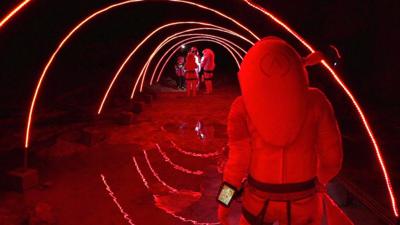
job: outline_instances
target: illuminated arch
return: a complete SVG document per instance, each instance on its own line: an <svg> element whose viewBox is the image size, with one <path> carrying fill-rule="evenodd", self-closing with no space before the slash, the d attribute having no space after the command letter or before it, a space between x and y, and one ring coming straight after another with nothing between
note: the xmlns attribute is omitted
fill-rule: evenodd
<svg viewBox="0 0 400 225"><path fill-rule="evenodd" d="M100 114L104 105L113 86L116 80L119 76L120 74L123 70L125 66L130 60L133 56L138 50L147 40L158 32L165 28L172 26L180 25L185 24L190 24L208 26L216 28L218 28L230 31L231 33L244 40L251 43L252 42L243 36L226 28L209 23L192 21L188 21L186 22L175 22L166 24L158 27L151 32L147 35L145 37L140 43L136 45L132 51L128 55L123 62L114 75L107 89L101 102L97 113Z"/></svg>
<svg viewBox="0 0 400 225"><path fill-rule="evenodd" d="M152 76L155 76L155 74L159 66L159 65L166 56L168 54L169 50L167 50L160 59L153 71ZM239 60L235 57L234 59L237 65L238 69L240 68L240 62L242 61L243 57L240 55L237 56L241 59ZM172 56L177 51L174 51L174 52L170 54L171 55L167 58L166 62L168 62ZM156 81L159 82L159 81L161 74L161 72L158 76ZM164 64L163 69L165 66Z"/></svg>
<svg viewBox="0 0 400 225"><path fill-rule="evenodd" d="M399 218L399 214L397 204L390 177L387 171L386 166L376 139L374 134L364 113L361 107L356 99L350 90L340 78L338 74L334 70L324 59L322 62L323 66L327 69L349 98L356 109L374 147L375 153L380 165L386 183L388 194L389 192L393 212L396 218ZM315 52L314 48L299 34L291 28L280 19L265 9L260 6L253 3L249 0L242 0L246 3L253 8L259 11L264 14L271 19L276 23L283 27L286 31L292 35L299 41L311 52Z"/></svg>
<svg viewBox="0 0 400 225"><path fill-rule="evenodd" d="M170 48L167 52L171 51L170 50L175 48L174 54L178 49L177 47L183 44L187 44L195 42L197 42L198 41L187 42L188 40L192 40L201 37L201 40L208 40L215 43L220 44L221 41L214 37L200 36L196 37L188 38L184 40L179 42ZM143 66L142 71L138 77L137 78L131 94L131 100L134 96L134 95L136 92L137 87L140 80L145 74L143 73L144 69L144 67ZM240 64L236 58L233 52L230 51L229 48L225 48L231 53L239 68L240 66ZM239 57L241 57L240 54Z"/></svg>
<svg viewBox="0 0 400 225"><path fill-rule="evenodd" d="M142 91L144 81L147 71L147 69L151 61L162 47L169 42L177 38L196 35L196 34L181 34L187 32L191 30L196 30L194 29L190 29L185 31L179 32L166 38L164 41L159 44L150 56L142 70L139 76L143 78L142 80L141 87L140 91ZM197 35L212 36L216 38L218 38L226 42L242 51L246 55L246 51L242 48L234 43L224 38L220 38L220 37L214 35L202 34L197 34ZM150 81L150 85L152 85L154 77L154 73ZM196 28L199 29L208 29L206 28ZM237 51L236 54L240 55ZM233 49L231 49L235 51L237 50Z"/></svg>
<svg viewBox="0 0 400 225"><path fill-rule="evenodd" d="M177 49L175 49L168 57L164 62L163 66L161 68L157 78L157 82L158 82L164 70L166 65L170 60L172 56L176 53ZM240 64L235 58L235 60L237 64L238 70L240 69ZM196 41L192 41L186 42L184 43L186 44L198 41L197 39ZM164 53L163 58L168 52L168 51ZM242 61L243 57L239 56ZM156 69L155 67L155 69L154 72ZM161 60L160 61L161 63Z"/></svg>
<svg viewBox="0 0 400 225"><path fill-rule="evenodd" d="M163 58L164 58L168 51L160 58L160 59L155 68L152 74L152 75L149 85L152 85L155 74L157 69ZM241 59L242 60L243 58L234 48L231 50L235 51L235 52ZM238 65L238 68L240 68L240 64L236 57L235 56L235 60ZM246 50L245 52L242 48L242 50L246 55ZM157 83L158 81L160 79L157 79Z"/></svg>
<svg viewBox="0 0 400 225"><path fill-rule="evenodd" d="M69 39L84 25L96 17L110 10L123 6L140 2L144 2L144 0L129 0L118 3L112 4L108 6L97 11L84 19L75 26L62 40L56 49L52 54L50 58L46 64L41 74L37 84L34 92L29 110L27 124L26 128L25 143L25 148L29 147L30 130L32 119L37 97L43 81L45 77L50 66L54 60L58 53ZM226 19L230 21L247 32L257 40L260 38L256 35L249 29L231 17L227 15L209 7L196 3L184 0L166 0L163 2L170 2L181 3L193 6L213 13Z"/></svg>
<svg viewBox="0 0 400 225"><path fill-rule="evenodd" d="M224 32L226 31L220 30L217 28L193 28L195 29L191 29L180 32L168 37L168 38L163 41L166 41L167 39L170 40L169 38L171 38L180 34L187 33L192 31L201 30L214 30ZM150 84L148 85L152 85L153 83L154 76L155 74L155 70L151 77ZM232 44L243 52L246 53L246 51L235 44L233 42ZM254 43L252 42L249 43L252 45L254 45ZM147 67L145 72L144 70L145 74L147 71ZM160 43L159 47L161 45ZM156 69L158 67L157 65ZM180 37L182 37L181 35ZM160 64L160 61L159 62ZM158 79L157 80L158 82Z"/></svg>
<svg viewBox="0 0 400 225"><path fill-rule="evenodd" d="M369 123L362 110L358 102L348 88L332 68L326 61L322 61L323 66L330 72L334 79L344 91L349 98L356 109L368 134L372 144L373 144L376 156L378 160L386 182L387 189L389 193L393 211L395 215L398 219L399 215L397 205L389 174L387 173L386 166L379 147ZM68 34L62 41L50 58L43 71L38 81L32 100L28 115L25 139L25 148L29 147L30 128L32 120L32 117L37 97L43 80L52 62L62 47L77 30L87 22L99 15L111 9L124 5L132 3L142 2L144 0L131 0L111 5L96 12L85 19L81 22L72 30ZM259 6L254 4L248 0L242 0L247 4L265 14L276 23L283 27L286 31L297 38L306 48L314 53L314 49L302 37L283 22L272 14ZM199 4L181 0L165 0L168 2L177 2L191 5L213 12L231 21L248 32L258 40L259 38L247 28L245 27L237 21L222 13L208 7Z"/></svg>
<svg viewBox="0 0 400 225"><path fill-rule="evenodd" d="M24 1L17 6L10 12L1 20L0 21L0 28L2 28L13 16L21 10L24 6L28 4L31 0L26 0Z"/></svg>

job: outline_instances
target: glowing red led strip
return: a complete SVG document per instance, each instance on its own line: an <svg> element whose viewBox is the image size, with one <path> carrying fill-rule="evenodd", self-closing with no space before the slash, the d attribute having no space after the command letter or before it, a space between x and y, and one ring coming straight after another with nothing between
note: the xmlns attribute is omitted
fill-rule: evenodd
<svg viewBox="0 0 400 225"><path fill-rule="evenodd" d="M159 66L159 65L167 54L169 50L168 51L164 53L164 54L160 59L155 68L153 71L151 80L150 81L150 85L152 85L153 79L157 70ZM240 63L238 63L238 61L235 57L236 63L237 63L239 68L240 68ZM157 79L157 83L158 82L160 78L160 74ZM252 42L248 42L253 45L255 44ZM216 29L214 28L206 28L209 29ZM199 29L204 29L202 28L196 28ZM170 58L169 56L168 58ZM239 56L240 58L240 55Z"/></svg>
<svg viewBox="0 0 400 225"><path fill-rule="evenodd" d="M116 80L117 79L127 63L128 63L133 56L143 44L155 34L165 28L172 26L180 25L185 24L191 24L208 26L220 28L223 28L209 23L201 22L189 21L187 22L175 22L166 24L159 27L154 30L147 35L145 37L139 44L135 46L135 47L125 59L113 77L103 97L98 110L98 114L100 114L102 110L110 92Z"/></svg>
<svg viewBox="0 0 400 225"><path fill-rule="evenodd" d="M237 45L227 40L228 39L221 38L217 36L199 33L196 33L192 34L187 34L179 35L170 39L170 40L165 41L165 40L156 48L150 56L145 65L142 69L134 86L131 96L131 98L133 98L139 79L142 78L142 82L141 84L140 91L142 91L146 74L147 74L147 69L151 61L155 56L163 45L167 43L167 42L177 38L188 36L204 37L205 38L214 40L218 42L221 42L225 44L233 45L239 49L244 53L246 53L246 51ZM154 73L152 77L151 76L150 84L152 84L154 77ZM232 48L233 52L234 50L240 57L240 54L235 50L237 49Z"/></svg>
<svg viewBox="0 0 400 225"><path fill-rule="evenodd" d="M178 49L176 47L182 44L186 44L194 42L203 41L213 42L221 45L225 47L232 55L234 59L238 65L239 67L239 63L234 54L229 48L229 45L225 46L225 44L224 44L219 41L211 40L213 39L209 37L205 39L197 39L195 37L191 38L188 38L176 44L167 51L168 53L171 49L175 48L174 54ZM142 70L137 78L131 95L131 99L133 98L140 80L144 74L144 68L143 66ZM197 40L189 41L187 40L193 40L191 39L195 39ZM238 52L239 56L240 58L240 54ZM143 86L143 81L142 84ZM142 85L141 88L143 87Z"/></svg>
<svg viewBox="0 0 400 225"><path fill-rule="evenodd" d="M154 169L151 164L148 158L147 154L145 150L143 150L143 151L145 158L146 161L149 168L156 179L165 187L171 192L176 193L180 191L176 189L177 188L174 188L167 184L160 178L158 174Z"/></svg>
<svg viewBox="0 0 400 225"><path fill-rule="evenodd" d="M375 153L377 157L382 171L384 176L388 192L390 196L391 203L393 212L396 217L399 217L399 214L396 201L394 192L392 186L390 177L387 171L385 163L381 154L381 152L376 140L368 122L359 104L351 92L337 74L325 60L322 60L322 63L326 69L330 72L333 77L348 96L355 107L360 117L374 147ZM312 52L316 52L311 46L311 45L306 42L304 38L303 38L286 24L265 9L253 3L249 0L242 0L252 7L265 14L274 21L279 24L287 31L303 44L306 48Z"/></svg>
<svg viewBox="0 0 400 225"><path fill-rule="evenodd" d="M102 173L101 175L100 175L104 184L109 195L112 199L115 204L119 209L124 218L129 224L134 225L135 225L130 217L130 215L124 211L124 210L120 203L119 203L117 198L111 189L111 188L108 184L106 178Z"/></svg>
<svg viewBox="0 0 400 225"><path fill-rule="evenodd" d="M163 210L163 211L177 219L178 219L183 222L189 222L193 224L200 225L216 225L220 223L218 222L213 222L207 223L185 218L177 215L173 212L164 208L156 206L159 208ZM145 178L135 158L136 157L132 157L135 165L136 170L139 174L145 187L150 191L150 189L146 179ZM156 195L152 194L154 200L157 201L155 200L159 197Z"/></svg>
<svg viewBox="0 0 400 225"><path fill-rule="evenodd" d="M26 5L32 0L26 0L24 1L15 8L1 20L0 25L0 29L5 23L6 25L6 22L10 20L12 16L13 16Z"/></svg>
<svg viewBox="0 0 400 225"><path fill-rule="evenodd" d="M135 3L141 2L144 0L130 0L114 4L97 11L84 19L80 22L65 36L51 56L43 70L41 74L35 89L32 99L29 111L26 129L25 142L25 148L28 148L29 144L30 134L30 129L32 121L32 118L36 102L39 92L42 83L45 77L50 66L54 60L58 53L64 45L70 38L73 34L89 21L98 16L109 10L122 6ZM259 39L252 31L240 23L236 20L216 10L200 4L182 0L165 0L165 2L174 2L192 5L192 6L206 10L212 12L229 20L234 23L238 26L243 29L251 35L257 40Z"/></svg>
<svg viewBox="0 0 400 225"><path fill-rule="evenodd" d="M177 52L177 49L176 49L168 56L167 60L165 60L163 65L159 73L157 78L157 82L159 82L161 75L162 75L166 65L170 60L173 55ZM239 61L233 53L229 50L229 46L225 47L222 43L221 45L225 48L226 48L228 52L232 55L236 63L238 68L240 69L240 65ZM167 51L166 51L158 63L154 70L153 74L155 73L159 66L159 64L172 48L171 48ZM202 39L194 39L196 40L185 42L183 43L186 44L187 44L195 42L202 41ZM240 55L237 56L242 60L244 58ZM210 40L210 42L214 42L212 41Z"/></svg>
<svg viewBox="0 0 400 225"><path fill-rule="evenodd" d="M337 57L338 57L339 60L341 57L341 55L338 49L336 49L338 48L333 45L329 45L335 52Z"/></svg>
<svg viewBox="0 0 400 225"><path fill-rule="evenodd" d="M230 53L234 58L238 66L238 68L240 68L240 64L238 59L235 56L229 49L232 49L239 57L239 58L243 59L243 57L239 54L238 53L233 47L230 47L230 45L226 43L226 45L222 43L225 43L222 41L221 45L230 52ZM168 52L172 50L174 48L171 48L165 52L158 62L154 70L153 71L152 76L150 81L150 85L152 85L155 74L160 64L168 53ZM157 79L157 83L158 82L160 78L160 74ZM186 44L188 43L184 43L182 44ZM176 51L172 52L175 53ZM167 61L168 62L170 60L167 60ZM170 57L167 58L169 59Z"/></svg>
<svg viewBox="0 0 400 225"><path fill-rule="evenodd" d="M186 151L179 147L174 141L170 140L170 142L175 149L184 154L187 155L195 157L204 158L210 158L215 157L219 155L221 155L221 151L217 151L210 153L204 153L204 154L192 152Z"/></svg>
<svg viewBox="0 0 400 225"><path fill-rule="evenodd" d="M196 28L190 29L176 33L164 39L164 41L160 43L149 57L144 67L144 70L141 71L140 75L143 79L142 78L141 90L142 92L143 82L144 82L148 67L152 59L164 45L173 40L177 38L188 36L190 36L188 34L184 35L182 34L187 33L192 31L201 30L215 30L229 34L241 38L246 41L252 45L254 45L254 43L238 34L232 31L227 29L205 27L203 28ZM246 53L246 51L239 46L234 43L227 40L228 39L222 39L228 42L232 45L239 49L243 52ZM150 85L152 85L154 77L154 72L153 74L150 81ZM190 34L193 35L195 34Z"/></svg>
<svg viewBox="0 0 400 225"><path fill-rule="evenodd" d="M140 169L140 168L137 162L135 157L132 157L134 163L137 171L139 174L142 180L144 185L146 188L146 189L150 191L150 188L148 183L141 170Z"/></svg>
<svg viewBox="0 0 400 225"><path fill-rule="evenodd" d="M163 152L161 148L157 143L156 146L159 152L167 163L171 165L173 168L177 170L188 174L197 175L203 175L204 173L203 171L197 170L192 170L188 169L176 164L173 162L171 160L164 151Z"/></svg>

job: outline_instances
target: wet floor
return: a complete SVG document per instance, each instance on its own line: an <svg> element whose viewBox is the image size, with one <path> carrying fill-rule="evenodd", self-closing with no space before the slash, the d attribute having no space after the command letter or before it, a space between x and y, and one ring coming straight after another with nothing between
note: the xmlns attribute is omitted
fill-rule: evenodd
<svg viewBox="0 0 400 225"><path fill-rule="evenodd" d="M44 205L42 214L46 215L57 224L65 225L88 224L106 225L125 224L151 225L156 224L212 224L217 223L215 196L221 181L220 167L226 154L224 150L227 141L226 128L226 120L230 105L239 92L231 88L221 88L211 95L200 94L199 96L188 98L185 93L160 87L157 99L144 106L144 111L134 119L132 123L123 125L112 120L98 120L87 125L64 132L54 141L38 150L35 164L40 170L40 187L27 191L25 195L9 192L1 193L0 219L8 224L20 224L29 220L35 213L34 207ZM344 208L358 224L381 224L371 215L367 223L362 222L369 213L361 204L351 204ZM81 141L77 130L91 130L90 134L103 137L88 145ZM235 202L231 220L237 225L240 205ZM109 114L117 111L110 110Z"/></svg>

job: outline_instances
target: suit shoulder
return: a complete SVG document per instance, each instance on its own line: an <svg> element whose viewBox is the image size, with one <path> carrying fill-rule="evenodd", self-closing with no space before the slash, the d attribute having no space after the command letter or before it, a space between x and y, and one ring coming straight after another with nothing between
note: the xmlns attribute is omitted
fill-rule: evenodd
<svg viewBox="0 0 400 225"><path fill-rule="evenodd" d="M324 92L317 88L309 88L308 92L309 94L309 102L311 103L312 107L315 107L320 110L317 111L329 111L333 110L333 108L329 100L325 94Z"/></svg>

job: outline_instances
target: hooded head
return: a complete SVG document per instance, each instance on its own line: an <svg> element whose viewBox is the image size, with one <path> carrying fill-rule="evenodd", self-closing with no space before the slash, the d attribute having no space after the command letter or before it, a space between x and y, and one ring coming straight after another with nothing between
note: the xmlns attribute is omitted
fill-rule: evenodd
<svg viewBox="0 0 400 225"><path fill-rule="evenodd" d="M265 141L276 146L286 146L293 142L300 130L305 118L307 105L308 74L305 68L307 59L302 59L295 49L283 40L276 37L267 37L257 42L248 52L244 58L239 73L239 80L246 109L252 123L258 132Z"/></svg>
<svg viewBox="0 0 400 225"><path fill-rule="evenodd" d="M191 46L190 52L196 55L198 54L198 52L197 48L193 46L192 48Z"/></svg>

